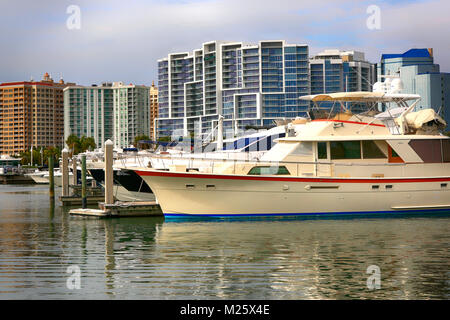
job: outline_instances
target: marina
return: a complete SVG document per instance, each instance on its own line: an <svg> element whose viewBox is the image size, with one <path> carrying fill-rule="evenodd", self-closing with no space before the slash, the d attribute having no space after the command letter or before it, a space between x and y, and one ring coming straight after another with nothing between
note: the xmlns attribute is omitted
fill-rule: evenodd
<svg viewBox="0 0 450 320"><path fill-rule="evenodd" d="M450 212L447 162L416 161L424 153L409 143L398 150L399 141L439 141L438 158L447 160L447 138L436 134L432 126L439 126L439 118L427 117L417 127L427 126L427 134L415 135L391 134L400 127L388 127L378 119L339 113L336 119L298 119L285 125L285 135L277 137L269 149L236 153L219 150L194 155L187 153L128 155L115 159L111 141L107 141L101 158L87 158L88 153L68 159L68 150L63 150L59 171L60 183L55 184L53 161L49 161L48 184L0 186L0 238L2 254L0 258L0 297L86 299L275 299L444 299L450 298L449 274ZM358 135L360 162L352 163L330 161L332 141L354 142L355 130ZM68 267L80 270L80 291L66 286ZM381 272L382 285L374 291L368 282L373 268ZM135 193L137 200L119 201L118 186ZM141 192L154 196L155 201L142 201ZM395 161L393 150L397 150L402 161ZM303 161L311 155L322 161ZM91 169L94 185L87 185ZM406 115L404 109L395 118ZM326 146L321 150L319 146L324 140ZM375 163L362 163L365 158ZM325 129L325 139L319 139ZM392 136L397 143L389 143Z"/></svg>
<svg viewBox="0 0 450 320"><path fill-rule="evenodd" d="M311 315L337 314L339 300L368 300L366 310L376 310L380 300L411 300L410 305L398 304L403 315L423 306L417 300L450 300L450 57L445 32L450 29L450 2L441 0L368 1L228 1L206 0L172 1L111 1L101 4L85 1L55 5L47 0L34 5L5 0L0 11L1 26L0 75L0 300L37 300L39 306L53 300L83 300L97 304L99 300L142 300L143 311L154 317L172 319L288 319L309 313L307 300L329 300L330 309L311 302ZM108 310L117 316L117 308L95 308L104 318ZM343 313L353 311L345 301ZM11 310L17 312L17 301L12 301ZM36 316L36 307L24 309Z"/></svg>
<svg viewBox="0 0 450 320"><path fill-rule="evenodd" d="M398 78L384 82L375 83L373 92L361 92L322 94L299 97L314 104L307 118L297 118L268 130L226 141L218 139L208 146L200 148L201 152L193 152L184 141L163 152L149 152L131 148L119 152L113 149L114 143L110 140L106 141L104 151L86 152L69 159L69 150L63 149L58 171L54 171L49 157L49 171L36 171L25 176L40 184L42 179L48 180L50 197L54 196L54 186L63 188L59 199L64 206L82 206L71 210L70 214L97 217L150 216L163 214L166 218L189 217L224 218L228 217L353 215L447 213L450 209L450 138L440 134L447 123L431 109L412 111L421 98L417 95L398 93L403 85ZM364 111L355 114L347 107L347 103L368 104ZM379 103L390 103L398 106L385 112L378 111ZM331 110L323 112L318 105L324 102L334 103ZM222 136L224 119L220 119L216 128L218 137ZM98 209L86 208L98 204Z"/></svg>

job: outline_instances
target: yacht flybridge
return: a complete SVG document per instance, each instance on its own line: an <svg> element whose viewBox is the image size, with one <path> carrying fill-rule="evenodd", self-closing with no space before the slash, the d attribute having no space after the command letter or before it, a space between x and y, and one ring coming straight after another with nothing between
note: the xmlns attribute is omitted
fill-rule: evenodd
<svg viewBox="0 0 450 320"><path fill-rule="evenodd" d="M315 106L305 124L295 127L295 134L277 139L277 144L257 161L215 161L212 166L194 169L183 166L177 166L167 171L145 168L134 169L146 182L154 192L166 216L221 216L359 214L444 211L450 210L450 139L439 132L446 126L446 122L431 109L412 112L421 96L379 91L375 92L336 93L305 96L300 98L311 101ZM366 104L370 107L360 114L353 113L345 106L349 103ZM318 105L322 101L332 102L337 105L317 118ZM379 105L395 104L399 107L380 113ZM395 115L390 113L396 109Z"/></svg>

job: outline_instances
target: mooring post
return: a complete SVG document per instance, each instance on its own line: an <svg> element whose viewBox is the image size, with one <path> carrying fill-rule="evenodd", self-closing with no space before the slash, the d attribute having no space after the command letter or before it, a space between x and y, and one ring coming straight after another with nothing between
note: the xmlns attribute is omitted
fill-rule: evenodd
<svg viewBox="0 0 450 320"><path fill-rule="evenodd" d="M72 183L74 186L78 185L78 181L77 168L77 159L74 155L72 158L72 170L73 174Z"/></svg>
<svg viewBox="0 0 450 320"><path fill-rule="evenodd" d="M62 151L62 197L69 196L69 175L68 160L69 152L65 147Z"/></svg>
<svg viewBox="0 0 450 320"><path fill-rule="evenodd" d="M105 160L105 204L112 204L114 203L113 190L113 143L110 139L105 142L105 152L104 156Z"/></svg>
<svg viewBox="0 0 450 320"><path fill-rule="evenodd" d="M54 200L55 195L54 192L54 160L53 156L50 156L48 159L49 177L49 192L50 198Z"/></svg>
<svg viewBox="0 0 450 320"><path fill-rule="evenodd" d="M82 162L81 171L82 189L82 208L85 209L87 208L86 188L86 156L84 153L81 158Z"/></svg>

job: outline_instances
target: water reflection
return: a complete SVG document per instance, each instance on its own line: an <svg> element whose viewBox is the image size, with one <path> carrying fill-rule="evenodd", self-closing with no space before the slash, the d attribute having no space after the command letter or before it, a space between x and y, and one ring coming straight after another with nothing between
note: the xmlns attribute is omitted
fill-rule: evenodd
<svg viewBox="0 0 450 320"><path fill-rule="evenodd" d="M50 203L44 189L38 186L16 187L17 194L0 185L0 298L99 299L111 298L160 299L193 299L215 298L238 299L351 299L355 298L418 299L435 298L448 300L450 291L449 278L450 257L449 248L450 217L412 217L388 219L299 219L190 221L174 222L158 218L89 219L69 216L60 206L58 202ZM381 268L381 289L370 291L366 285L367 277L366 270L372 264ZM67 289L67 268L72 265L80 266L81 273L81 290Z"/></svg>
<svg viewBox="0 0 450 320"><path fill-rule="evenodd" d="M107 293L110 294L114 291L115 287L114 286L114 271L116 267L114 253L114 225L112 225L108 221L104 220L105 234L105 261L106 259L105 268L106 285Z"/></svg>

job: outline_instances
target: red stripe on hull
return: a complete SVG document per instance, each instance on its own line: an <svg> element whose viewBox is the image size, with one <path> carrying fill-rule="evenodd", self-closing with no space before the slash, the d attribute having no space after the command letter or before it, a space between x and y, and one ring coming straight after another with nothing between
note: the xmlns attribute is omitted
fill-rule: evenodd
<svg viewBox="0 0 450 320"><path fill-rule="evenodd" d="M192 174L162 171L137 171L135 172L141 176L155 176L174 177L183 178L206 179L240 180L267 181L303 182L330 183L401 183L434 182L450 182L450 177L434 178L411 178L407 179L403 178L395 179L376 178L372 179L362 178L363 179L347 178L304 178L294 177L290 178L286 177L266 177L250 176L228 175L200 174L196 173Z"/></svg>

